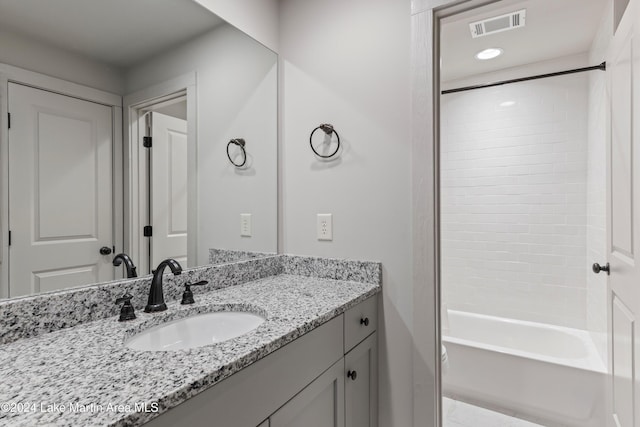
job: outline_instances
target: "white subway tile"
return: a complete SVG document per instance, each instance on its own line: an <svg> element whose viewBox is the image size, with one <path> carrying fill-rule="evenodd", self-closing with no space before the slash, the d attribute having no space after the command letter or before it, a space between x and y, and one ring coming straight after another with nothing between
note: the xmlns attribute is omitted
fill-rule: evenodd
<svg viewBox="0 0 640 427"><path fill-rule="evenodd" d="M480 93L470 92L449 95L443 99L442 148L442 259L443 291L449 307L477 312L584 328L587 323L587 268L587 243L605 245L604 225L605 207L605 183L593 177L592 169L604 174L604 165L588 152L587 126L593 126L587 119L587 78L580 76L559 81L544 80L500 87ZM499 103L508 98L517 102L512 108L500 108ZM603 318L602 312L592 306L593 317ZM604 148L598 146L598 155L605 156ZM591 257L601 255L596 250Z"/></svg>

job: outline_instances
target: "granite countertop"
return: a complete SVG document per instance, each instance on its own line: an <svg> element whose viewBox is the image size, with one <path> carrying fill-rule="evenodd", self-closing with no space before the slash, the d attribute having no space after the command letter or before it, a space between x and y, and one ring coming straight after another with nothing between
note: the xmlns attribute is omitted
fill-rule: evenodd
<svg viewBox="0 0 640 427"><path fill-rule="evenodd" d="M182 307L177 301L170 303L167 311L150 315L137 310L137 320L119 323L116 317L106 318L0 346L0 425L21 426L51 425L60 426L133 426L142 424L215 384L380 291L380 284L282 274L201 294L194 288L196 304ZM197 313L234 309L256 312L266 317L266 321L255 330L232 340L195 349L161 352L134 351L123 346L126 338L150 326ZM136 411L136 405L146 405L147 411Z"/></svg>

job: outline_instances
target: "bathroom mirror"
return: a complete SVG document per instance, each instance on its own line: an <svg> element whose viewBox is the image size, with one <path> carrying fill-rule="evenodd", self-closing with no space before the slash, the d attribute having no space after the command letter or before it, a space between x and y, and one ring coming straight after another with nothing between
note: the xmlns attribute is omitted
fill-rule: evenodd
<svg viewBox="0 0 640 427"><path fill-rule="evenodd" d="M96 0L0 0L0 117L8 119L0 132L0 191L2 247L0 270L0 298L24 296L123 278L125 268L111 265L115 254L126 252L137 266L139 276L147 274L164 258L176 258L185 268L277 252L277 55L194 0L111 0L107 2ZM228 142L243 139L243 147ZM244 155L245 163L234 161Z"/></svg>

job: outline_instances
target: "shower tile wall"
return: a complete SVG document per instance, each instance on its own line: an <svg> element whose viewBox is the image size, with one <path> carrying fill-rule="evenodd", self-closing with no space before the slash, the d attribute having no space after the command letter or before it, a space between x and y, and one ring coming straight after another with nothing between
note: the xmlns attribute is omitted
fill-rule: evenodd
<svg viewBox="0 0 640 427"><path fill-rule="evenodd" d="M442 99L441 196L443 301L447 308L580 328L586 328L587 140L587 74L572 75L446 95Z"/></svg>

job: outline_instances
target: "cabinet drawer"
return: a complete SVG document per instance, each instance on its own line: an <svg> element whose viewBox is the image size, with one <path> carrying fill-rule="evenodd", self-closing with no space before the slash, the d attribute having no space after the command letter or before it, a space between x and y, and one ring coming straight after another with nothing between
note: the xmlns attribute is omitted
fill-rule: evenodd
<svg viewBox="0 0 640 427"><path fill-rule="evenodd" d="M377 329L377 296L373 296L345 312L344 319L344 352L346 353Z"/></svg>

